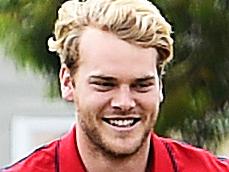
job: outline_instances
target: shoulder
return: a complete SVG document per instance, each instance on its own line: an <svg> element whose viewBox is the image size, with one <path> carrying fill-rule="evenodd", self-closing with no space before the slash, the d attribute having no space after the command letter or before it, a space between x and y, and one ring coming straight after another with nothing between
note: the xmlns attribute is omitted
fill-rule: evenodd
<svg viewBox="0 0 229 172"><path fill-rule="evenodd" d="M213 172L221 171L219 172L229 171L229 160L225 157L218 157L214 155L206 150L194 147L194 146L181 142L171 139L164 138L160 138L160 140L164 143L167 148L167 150L171 152L176 160L180 165L180 167L186 169L190 168L190 171L198 169L198 171L207 169L210 171L215 171Z"/></svg>
<svg viewBox="0 0 229 172"><path fill-rule="evenodd" d="M59 140L57 140L45 145L38 148L26 157L11 165L1 170L0 171L3 172L15 172L28 171L45 172L49 172L54 171L55 167L55 157L57 153L58 143L59 145Z"/></svg>

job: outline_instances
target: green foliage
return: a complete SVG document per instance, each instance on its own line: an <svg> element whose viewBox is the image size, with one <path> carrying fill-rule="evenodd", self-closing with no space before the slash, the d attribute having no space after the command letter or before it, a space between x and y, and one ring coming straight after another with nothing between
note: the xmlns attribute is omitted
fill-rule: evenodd
<svg viewBox="0 0 229 172"><path fill-rule="evenodd" d="M201 147L206 146L214 152L218 144L228 133L229 124L228 119L228 111L229 107L224 105L229 101L229 40L229 0L203 0L199 1L191 0L155 0L173 26L175 42L175 57L173 63L168 66L168 71L165 77L165 93L166 97L156 129L160 134L167 135L171 135L171 131L175 131L182 134L182 139ZM36 72L40 73L47 77L49 88L47 94L52 97L58 95L58 71L60 66L58 57L54 54L49 53L47 49L47 40L54 27L54 22L56 18L57 9L64 0L55 1L53 0L42 0L38 1L32 0L0 0L0 39L4 44L6 50L11 56L18 66L29 68Z"/></svg>
<svg viewBox="0 0 229 172"><path fill-rule="evenodd" d="M184 125L182 126L182 130L180 130L180 131L182 135L182 139L188 142L190 142L196 145L196 146L203 147L207 149L209 149L214 152L217 149L218 145L226 138L223 136L228 136L229 132L229 104L225 104L225 106L220 110L213 112L211 112L207 113L200 118L199 119L187 118L184 121Z"/></svg>
<svg viewBox="0 0 229 172"><path fill-rule="evenodd" d="M54 54L49 53L47 49L47 39L52 32L54 26L54 22L56 18L56 9L62 3L57 1L43 0L38 1L24 0L16 1L12 0L4 1L3 6L1 6L0 17L0 39L4 42L4 46L6 51L13 59L16 63L17 66L29 68L36 72L49 75L48 82L49 80L50 89L48 92L51 97L58 95L58 85L54 86L52 82L56 83L58 74L59 66L60 66L58 57Z"/></svg>
<svg viewBox="0 0 229 172"><path fill-rule="evenodd" d="M166 82L165 89L166 100L162 108L162 112L157 127L158 132L164 135L170 135L170 130L175 130L182 133L182 138L191 143L201 147L206 146L213 151L217 148L218 143L229 133L225 130L229 127L229 123L225 123L224 128L219 126L226 121L228 116L223 115L229 108L224 106L229 100L229 48L229 13L226 1L206 0L199 1L189 0L185 1L181 0L158 0L157 3L161 6L168 16L167 17L174 27L175 33L175 58L171 69L169 65L167 76L165 79Z"/></svg>

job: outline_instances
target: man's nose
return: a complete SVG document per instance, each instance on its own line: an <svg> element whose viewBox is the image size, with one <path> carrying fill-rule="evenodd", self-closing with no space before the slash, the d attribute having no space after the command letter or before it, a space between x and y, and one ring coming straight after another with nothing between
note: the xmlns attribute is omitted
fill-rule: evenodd
<svg viewBox="0 0 229 172"><path fill-rule="evenodd" d="M111 101L111 104L112 108L121 110L126 111L133 109L136 105L136 103L134 99L130 89L129 86L122 86L124 87L120 87L117 91L113 97Z"/></svg>

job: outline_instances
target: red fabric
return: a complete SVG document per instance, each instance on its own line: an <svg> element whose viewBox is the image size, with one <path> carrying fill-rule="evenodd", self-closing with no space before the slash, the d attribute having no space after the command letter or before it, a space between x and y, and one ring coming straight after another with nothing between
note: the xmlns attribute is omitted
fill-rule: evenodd
<svg viewBox="0 0 229 172"><path fill-rule="evenodd" d="M205 150L197 148L194 147L187 144L181 144L180 142L169 139L160 139L168 143L171 147L172 151L177 162L178 166L180 172L225 172L229 172L229 159L221 160L209 152Z"/></svg>
<svg viewBox="0 0 229 172"><path fill-rule="evenodd" d="M206 172L229 172L229 160L224 160L226 161L219 160L214 156L208 152L201 149L198 149L188 145L175 141L171 139L167 139L161 138L154 134L152 134L151 140L154 150L151 158L152 172ZM76 149L75 134L75 127L71 131L61 138L52 142L46 146L40 148L35 151L27 157L11 166L2 170L4 172L84 172L86 171L79 154L78 150Z"/></svg>
<svg viewBox="0 0 229 172"><path fill-rule="evenodd" d="M172 167L172 163L169 156L166 148L164 144L156 135L152 135L151 140L153 143L154 150L153 163L153 168L152 172L174 172L173 168Z"/></svg>
<svg viewBox="0 0 229 172"><path fill-rule="evenodd" d="M53 158L55 155L55 150L57 143L55 140L54 142L53 142L47 146L45 146L34 151L32 154L16 163L10 167L4 170L1 171L5 172L50 172L55 171L55 164L53 160Z"/></svg>
<svg viewBox="0 0 229 172"><path fill-rule="evenodd" d="M71 135L67 135L62 138L60 144L60 149L59 155L60 159L60 172L66 172L82 172L86 171L80 156L78 151L75 139L76 138L75 131L75 127L70 134Z"/></svg>

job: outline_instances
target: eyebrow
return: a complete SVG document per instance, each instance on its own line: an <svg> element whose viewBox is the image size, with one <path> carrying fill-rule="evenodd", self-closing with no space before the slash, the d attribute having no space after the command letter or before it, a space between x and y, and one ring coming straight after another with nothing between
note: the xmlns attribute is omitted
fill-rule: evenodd
<svg viewBox="0 0 229 172"><path fill-rule="evenodd" d="M93 79L97 79L109 81L114 81L118 80L114 78L115 77L101 75L93 75L89 77L89 80Z"/></svg>
<svg viewBox="0 0 229 172"><path fill-rule="evenodd" d="M89 81L92 79L98 79L108 81L114 81L112 82L117 81L117 79L111 76L97 75L93 75L89 77ZM155 76L149 75L145 75L147 76L141 77L134 79L135 82L144 82L150 80L155 80Z"/></svg>
<svg viewBox="0 0 229 172"><path fill-rule="evenodd" d="M140 78L138 78L134 81L138 82L142 82L150 80L155 80L155 76L149 75L145 76Z"/></svg>

